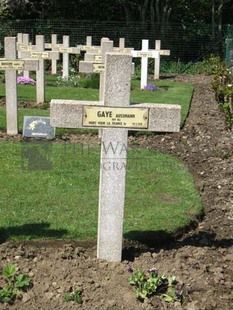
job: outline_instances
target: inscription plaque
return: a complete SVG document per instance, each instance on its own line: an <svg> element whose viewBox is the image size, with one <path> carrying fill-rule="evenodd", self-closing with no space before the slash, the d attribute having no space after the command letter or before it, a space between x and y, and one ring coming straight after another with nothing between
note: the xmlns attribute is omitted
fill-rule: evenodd
<svg viewBox="0 0 233 310"><path fill-rule="evenodd" d="M32 46L28 45L17 45L17 49L20 51L30 51L34 48Z"/></svg>
<svg viewBox="0 0 233 310"><path fill-rule="evenodd" d="M146 52L142 51L131 51L131 55L134 57L139 57L154 58L158 58L159 53L155 51L147 51L149 52L145 51Z"/></svg>
<svg viewBox="0 0 233 310"><path fill-rule="evenodd" d="M105 69L105 65L104 64L94 63L93 66L93 72L96 73L100 73L104 71Z"/></svg>
<svg viewBox="0 0 233 310"><path fill-rule="evenodd" d="M24 69L24 61L22 60L12 60L14 61L7 60L3 60L1 61L0 62L0 69Z"/></svg>
<svg viewBox="0 0 233 310"><path fill-rule="evenodd" d="M110 127L147 129L148 127L148 122L149 108L137 108L131 107L127 108L117 107L90 106L89 106L83 106L83 127Z"/></svg>
<svg viewBox="0 0 233 310"><path fill-rule="evenodd" d="M37 58L48 59L49 57L49 53L47 52L31 52L30 55L32 58Z"/></svg>
<svg viewBox="0 0 233 310"><path fill-rule="evenodd" d="M50 117L36 116L24 116L23 133L23 137L40 138L53 139L55 136L55 128L53 128L50 124Z"/></svg>
<svg viewBox="0 0 233 310"><path fill-rule="evenodd" d="M94 58L95 62L98 63L102 63L102 56L100 55L95 55Z"/></svg>

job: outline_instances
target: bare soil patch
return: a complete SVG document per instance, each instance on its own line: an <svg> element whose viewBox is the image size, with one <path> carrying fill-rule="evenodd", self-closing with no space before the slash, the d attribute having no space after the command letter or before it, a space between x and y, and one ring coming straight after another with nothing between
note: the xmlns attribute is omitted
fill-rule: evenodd
<svg viewBox="0 0 233 310"><path fill-rule="evenodd" d="M0 304L0 309L36 309L51 310L56 309L115 310L148 309L227 310L233 309L233 163L233 148L232 131L227 131L224 116L219 109L209 85L212 77L184 75L170 78L174 80L185 81L195 85L190 113L185 125L179 133L173 134L155 134L148 136L139 136L134 135L129 137L130 143L137 143L141 146L167 153L177 157L187 164L192 174L204 205L204 217L196 221L192 227L178 235L171 237L170 241L160 242L156 241L152 244L141 243L129 240L125 240L123 252L123 261L119 263L109 263L96 259L96 243L91 242L65 241L45 241L5 242L0 245L0 270L9 263L16 263L21 272L29 274L33 280L33 288L24 295L22 300L18 301L12 306ZM175 275L186 298L183 305L176 303L170 305L154 297L141 304L132 293L132 287L129 285L127 267L129 263L136 269L146 270L155 267L162 273L169 275ZM75 288L83 288L83 305L63 302L64 293ZM96 137L91 135L68 135L61 138L77 142L96 142ZM0 139L21 139L20 135L16 137L10 137L1 131ZM173 197L162 197L169 200Z"/></svg>

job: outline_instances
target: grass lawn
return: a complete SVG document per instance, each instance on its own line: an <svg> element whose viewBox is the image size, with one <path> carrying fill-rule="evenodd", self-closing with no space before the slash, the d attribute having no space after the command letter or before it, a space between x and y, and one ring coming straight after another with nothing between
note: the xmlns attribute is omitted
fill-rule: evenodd
<svg viewBox="0 0 233 310"><path fill-rule="evenodd" d="M1 141L0 146L0 172L1 176L0 183L1 198L0 203L0 239L31 239L35 238L88 239L95 239L97 232L98 196L99 174L99 164L100 150L98 146L51 142L47 143L11 142ZM191 176L186 167L175 158L144 149L132 148L128 154L124 231L125 236L135 239L145 238L145 234L156 236L161 233L168 234L188 224L194 217L202 212L202 205ZM52 170L35 170L39 159L38 154L47 156L52 165Z"/></svg>
<svg viewBox="0 0 233 310"><path fill-rule="evenodd" d="M148 83L155 84L162 90L152 92L148 91L140 90L140 80L132 80L131 103L158 103L177 104L181 105L181 124L183 124L187 116L189 109L193 90L193 86L189 84L178 82L171 82L163 80L157 81L148 81ZM46 102L50 102L51 99L61 99L92 100L94 101L99 99L99 89L76 87L60 87L56 86L56 76L47 75L46 78ZM19 102L36 101L36 86L28 85L18 85L18 98ZM5 98L5 84L0 84L0 98ZM80 85L87 86L88 79L83 79L80 83ZM2 123L1 121L0 126L2 129ZM23 112L27 113L27 109ZM34 116L38 114L30 114Z"/></svg>
<svg viewBox="0 0 233 310"><path fill-rule="evenodd" d="M100 150L98 146L83 145L51 142L47 143L0 141L0 148L0 192L1 196L0 205L0 239L29 239L38 238L85 239L95 239L97 232L98 195ZM162 233L169 234L188 225L193 218L202 212L202 205L191 176L186 167L174 158L148 150L140 149L135 147L128 152L127 178L124 229L125 236L137 240L148 238L154 239ZM163 81L156 81L156 85L160 87L161 91L150 92L139 90L139 80L132 81L131 100L134 103L146 102L180 104L182 108L182 125L188 113L193 89L192 85ZM99 89L76 87L56 87L56 77L47 76L46 97L47 102L54 98L62 99L99 100ZM36 101L36 86L18 85L18 96L20 102ZM19 128L22 132L23 122L23 116L32 115L49 116L49 108L19 108ZM50 170L37 170L36 166L41 158L47 158L47 163L51 164ZM6 130L5 107L0 107L0 130ZM0 84L0 98L4 98L5 94L4 84ZM56 133L61 134L67 131L80 132L80 130L57 129Z"/></svg>

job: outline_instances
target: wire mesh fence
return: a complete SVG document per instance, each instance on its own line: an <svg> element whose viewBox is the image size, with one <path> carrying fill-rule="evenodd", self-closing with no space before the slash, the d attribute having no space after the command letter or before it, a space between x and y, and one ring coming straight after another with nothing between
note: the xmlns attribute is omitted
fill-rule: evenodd
<svg viewBox="0 0 233 310"><path fill-rule="evenodd" d="M58 34L58 43L62 43L62 35L70 35L70 46L75 46L78 44L85 44L86 36L92 36L92 44L99 45L101 37L107 37L114 41L114 46L118 46L119 38L125 38L126 47L132 47L135 49L140 49L142 39L149 39L150 48L155 48L155 40L161 40L161 49L170 49L171 53L170 57L166 57L166 61L196 62L205 58L211 55L216 55L224 59L226 50L226 37L229 27L223 26L221 34L216 31L217 35L213 36L213 29L212 25L200 24L191 24L184 26L176 24L170 24L166 25L135 22L93 21L67 20L18 20L1 22L0 39L1 47L1 53L3 56L4 50L3 42L5 36L15 36L19 33L28 33L32 43L36 42L34 37L38 34L44 34L46 42L51 42L51 34ZM232 41L229 39L227 42L229 50Z"/></svg>
<svg viewBox="0 0 233 310"><path fill-rule="evenodd" d="M227 29L226 46L226 62L229 67L232 71L233 69L233 27L232 25L228 25Z"/></svg>

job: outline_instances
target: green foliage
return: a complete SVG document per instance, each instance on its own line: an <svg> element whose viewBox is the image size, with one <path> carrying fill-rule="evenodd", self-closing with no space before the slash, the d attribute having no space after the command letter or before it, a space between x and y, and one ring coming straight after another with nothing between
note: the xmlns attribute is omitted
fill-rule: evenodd
<svg viewBox="0 0 233 310"><path fill-rule="evenodd" d="M65 302L69 302L72 301L78 304L82 304L82 291L77 289L69 293L65 294L64 299Z"/></svg>
<svg viewBox="0 0 233 310"><path fill-rule="evenodd" d="M157 270L153 268L146 272L139 270L134 271L132 275L131 275L129 279L129 283L135 287L134 293L138 300L143 301L151 296L156 296L162 298L167 302L171 302L178 301L182 303L184 299L182 293L180 293L176 290L176 286L177 282L175 276L168 277L168 278L164 275L159 276Z"/></svg>
<svg viewBox="0 0 233 310"><path fill-rule="evenodd" d="M176 61L169 61L162 59L160 69L161 73L168 74L182 74L182 73L194 75L199 74L211 75L212 73L211 59L207 58L202 61L192 62L191 61L187 63L183 62L182 63L179 59ZM152 73L152 65L154 65L150 63L151 71Z"/></svg>
<svg viewBox="0 0 233 310"><path fill-rule="evenodd" d="M214 57L211 59L212 71L214 76L211 83L213 89L215 93L216 100L218 101L220 108L224 113L226 118L226 122L229 129L231 129L233 125L233 75L231 71L229 69L225 62L221 61L219 57Z"/></svg>
<svg viewBox="0 0 233 310"><path fill-rule="evenodd" d="M99 89L100 77L100 75L95 73L93 74L92 74L84 75L84 74L80 77L82 77L80 82L80 86L84 88Z"/></svg>
<svg viewBox="0 0 233 310"><path fill-rule="evenodd" d="M4 279L6 283L4 287L0 287L0 302L3 303L13 304L16 298L20 298L22 294L22 292L27 291L32 285L31 279L26 275L22 274L17 274L17 270L16 265L12 264L6 266L3 270L2 274Z"/></svg>

